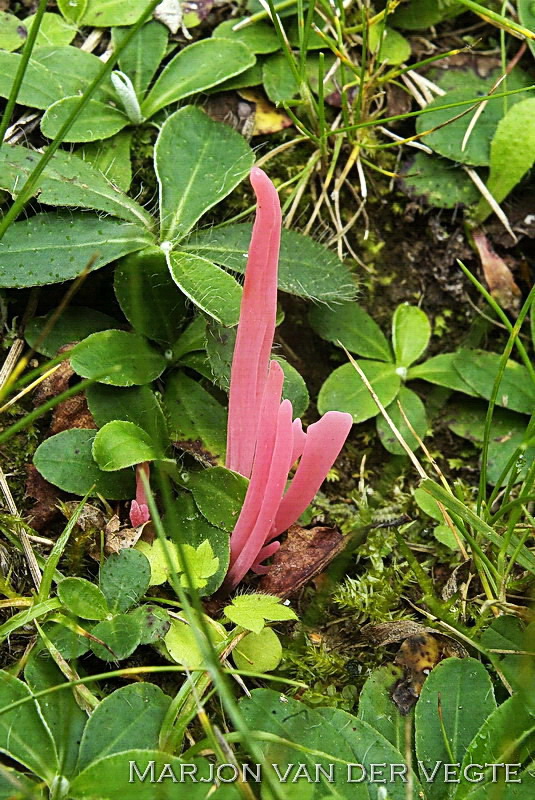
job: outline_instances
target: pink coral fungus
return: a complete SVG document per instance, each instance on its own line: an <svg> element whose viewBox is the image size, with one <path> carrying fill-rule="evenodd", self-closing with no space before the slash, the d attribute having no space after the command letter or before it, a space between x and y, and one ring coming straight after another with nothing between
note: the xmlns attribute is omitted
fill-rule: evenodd
<svg viewBox="0 0 535 800"><path fill-rule="evenodd" d="M132 501L130 509L130 521L133 527L137 527L147 522L150 518L145 490L141 475L144 474L148 480L150 476L150 466L149 462L144 462L136 466L136 498Z"/></svg>
<svg viewBox="0 0 535 800"><path fill-rule="evenodd" d="M276 325L278 261L281 229L281 212L277 191L265 173L259 168L253 168L250 177L258 205L248 257L230 384L227 450L227 467L250 478L244 504L231 537L231 560L226 582L226 589L234 588L250 569L260 573L267 571L261 563L280 547L275 539L296 521L313 499L340 452L352 425L351 414L329 411L304 433L300 419L292 420L293 412L290 400L281 400L284 375L281 366L270 357ZM287 489L288 472L298 460L295 473Z"/></svg>

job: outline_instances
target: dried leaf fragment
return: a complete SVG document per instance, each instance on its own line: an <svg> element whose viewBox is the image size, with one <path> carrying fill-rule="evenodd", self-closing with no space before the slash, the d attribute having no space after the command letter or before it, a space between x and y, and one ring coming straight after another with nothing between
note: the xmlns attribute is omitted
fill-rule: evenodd
<svg viewBox="0 0 535 800"><path fill-rule="evenodd" d="M258 587L259 591L285 598L294 594L304 585L324 570L333 559L345 548L347 539L337 530L333 528L320 526L309 529L305 529L296 524L291 526L286 537L278 551L274 556L269 571L260 581Z"/></svg>
<svg viewBox="0 0 535 800"><path fill-rule="evenodd" d="M472 236L480 258L483 271L490 293L502 308L512 312L518 312L521 300L521 292L515 281L509 266L494 250L486 235L481 231L474 231Z"/></svg>

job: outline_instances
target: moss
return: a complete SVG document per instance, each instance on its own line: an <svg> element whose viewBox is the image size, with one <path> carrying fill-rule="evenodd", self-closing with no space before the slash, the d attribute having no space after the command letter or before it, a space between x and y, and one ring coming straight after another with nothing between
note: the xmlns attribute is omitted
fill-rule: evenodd
<svg viewBox="0 0 535 800"><path fill-rule="evenodd" d="M25 496L26 474L26 468L28 464L32 463L33 455L39 443L39 432L36 425L30 425L25 429L13 436L0 447L0 455L7 476L10 489L20 513L24 513L26 502ZM15 405L3 413L0 431L4 430L24 416L27 410Z"/></svg>

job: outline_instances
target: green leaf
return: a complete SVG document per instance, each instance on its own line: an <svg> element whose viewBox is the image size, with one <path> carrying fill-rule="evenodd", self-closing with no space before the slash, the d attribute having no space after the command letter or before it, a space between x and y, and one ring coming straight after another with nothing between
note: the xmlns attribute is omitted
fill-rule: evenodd
<svg viewBox="0 0 535 800"><path fill-rule="evenodd" d="M101 701L88 720L80 745L78 768L79 772L97 760L123 751L128 748L157 748L158 744L159 732L170 703L170 698L156 685L149 683L134 683L115 690Z"/></svg>
<svg viewBox="0 0 535 800"><path fill-rule="evenodd" d="M225 606L224 613L229 619L237 625L258 634L262 631L267 622L296 620L297 616L293 610L287 606L282 604L281 598L270 595L254 593L235 596L230 605Z"/></svg>
<svg viewBox="0 0 535 800"><path fill-rule="evenodd" d="M255 56L245 45L238 41L231 41L227 39L205 39L189 45L180 51L167 65L156 81L142 105L142 113L147 119L161 109L170 104L210 88L245 71L255 63Z"/></svg>
<svg viewBox="0 0 535 800"><path fill-rule="evenodd" d="M73 689L63 689L40 697L37 701L41 714L54 740L58 759L60 775L70 778L75 771L80 739L87 721L87 716L77 704ZM39 692L66 683L65 678L52 659L44 650L34 648L24 670L24 676L27 684L33 693Z"/></svg>
<svg viewBox="0 0 535 800"><path fill-rule="evenodd" d="M386 410L395 425L410 448L414 451L420 446L418 441L405 420L398 406L399 401L406 416L420 439L424 439L428 426L428 422L425 407L418 395L403 385L398 396ZM383 416L379 415L377 419L377 430L383 446L391 453L401 455L406 455L406 451L401 445Z"/></svg>
<svg viewBox="0 0 535 800"><path fill-rule="evenodd" d="M339 341L348 350L359 355L382 361L392 362L392 354L390 346L385 336L380 328L370 315L355 302L348 302L333 307L315 306L309 313L309 320L315 332L324 339L335 344Z"/></svg>
<svg viewBox="0 0 535 800"><path fill-rule="evenodd" d="M108 423L98 431L93 443L93 457L101 469L107 472L115 471L144 462L158 460L162 455L157 446L145 430L131 422L115 420Z"/></svg>
<svg viewBox="0 0 535 800"><path fill-rule="evenodd" d="M43 782L39 785L34 781L29 779L26 775L12 768L3 765L0 775L0 800L17 800L28 797L34 800L44 800L45 796L42 792L46 791ZM20 792L20 794L14 794L15 786Z"/></svg>
<svg viewBox="0 0 535 800"><path fill-rule="evenodd" d="M197 784L187 778L187 800L240 800L240 795L234 785L222 785L214 792L215 787L210 777L210 768L208 760L190 759L186 764L175 756L153 749L132 749L103 758L91 763L73 782L69 789L69 797L75 800L95 800L102 796L102 787L106 786L106 800L125 800L125 783L127 783L128 800L177 800L177 787L173 781L172 776L179 782L183 773L186 777L193 768ZM137 765L132 784L128 783L131 763ZM161 776L163 782L156 783ZM135 775L145 776L144 780Z"/></svg>
<svg viewBox="0 0 535 800"><path fill-rule="evenodd" d="M237 669L264 673L276 670L282 659L282 645L276 633L270 628L265 628L257 634L251 632L245 636L232 651L232 657Z"/></svg>
<svg viewBox="0 0 535 800"><path fill-rule="evenodd" d="M459 551L459 546L458 541L463 538L458 533L458 539L448 524L438 524L433 530L433 535L437 541L454 551Z"/></svg>
<svg viewBox="0 0 535 800"><path fill-rule="evenodd" d="M431 329L428 317L423 310L405 303L397 307L392 319L392 340L397 367L408 367L420 358L427 348L430 339Z"/></svg>
<svg viewBox="0 0 535 800"><path fill-rule="evenodd" d="M43 355L53 358L64 345L80 341L92 333L116 327L117 321L108 315L86 307L71 307L65 309L49 331L44 339L40 341L42 334L52 318L54 311L42 317L33 317L27 324L25 330L25 337L28 345Z"/></svg>
<svg viewBox="0 0 535 800"><path fill-rule="evenodd" d="M184 560L180 562L182 575L181 576L181 581L183 588L197 590L201 589L207 585L208 579L217 573L219 565L219 559L214 556L213 550L209 541L205 540L196 548L186 544L183 545L183 550ZM185 564L189 570L189 579L185 572Z"/></svg>
<svg viewBox="0 0 535 800"><path fill-rule="evenodd" d="M48 729L42 721L36 701L31 701L0 715L0 751L27 768L40 777L50 782L58 772L59 767L52 737ZM7 672L2 670L0 674L0 707L4 708L14 702L31 697L31 691L24 683Z"/></svg>
<svg viewBox="0 0 535 800"><path fill-rule="evenodd" d="M0 287L21 288L51 284L74 279L90 266L91 271L97 269L122 256L145 247L153 242L151 234L141 226L111 218L100 219L97 215L78 213L67 214L58 212L38 214L25 220L12 224L2 239L2 271L0 275Z"/></svg>
<svg viewBox="0 0 535 800"><path fill-rule="evenodd" d="M92 445L96 434L96 430L70 429L45 439L36 450L34 457L34 465L43 477L51 483L63 490L76 495L83 496L93 488L92 495L100 494L109 499L125 499L133 496L135 491L134 474L131 470L111 474L101 471L92 456Z"/></svg>
<svg viewBox="0 0 535 800"><path fill-rule="evenodd" d="M77 23L81 22L87 7L88 0L57 0L58 8L65 19Z"/></svg>
<svg viewBox="0 0 535 800"><path fill-rule="evenodd" d="M183 331L173 345L173 355L174 359L179 359L186 354L205 349L206 343L206 319L201 315L197 315Z"/></svg>
<svg viewBox="0 0 535 800"><path fill-rule="evenodd" d="M438 522L443 523L444 519L443 515L438 506L437 501L432 498L429 493L419 487L414 490L414 498L417 505L423 512Z"/></svg>
<svg viewBox="0 0 535 800"><path fill-rule="evenodd" d="M300 49L300 36L301 30L298 17L295 16L284 22L284 29L288 39L293 48ZM308 37L307 50L326 49L326 44L324 39L313 29L308 32ZM314 24L321 28L322 22L322 18L316 11L312 18ZM291 14L295 13L291 6L286 9ZM285 16L284 11L280 11L279 16ZM326 53L325 63L327 63L328 55Z"/></svg>
<svg viewBox="0 0 535 800"><path fill-rule="evenodd" d="M184 620L172 618L170 630L164 638L165 647L171 659L177 663L184 665L191 670L202 666L204 660L199 646L197 637L191 626ZM207 627L212 645L217 645L226 639L226 632L222 625L216 622L206 615L204 619Z"/></svg>
<svg viewBox="0 0 535 800"><path fill-rule="evenodd" d="M262 64L258 59L255 64L235 77L223 82L207 92L209 94L238 89L259 86L262 82Z"/></svg>
<svg viewBox="0 0 535 800"><path fill-rule="evenodd" d="M229 532L233 530L242 507L248 483L246 478L223 467L214 467L190 474L186 487L192 492L195 503L202 514L212 525Z"/></svg>
<svg viewBox="0 0 535 800"><path fill-rule="evenodd" d="M498 124L504 113L504 104L499 100L490 100L480 115L463 149L463 141L479 105L458 119L454 118L471 106L458 107L440 110L440 106L472 99L489 93L496 81L496 74L483 78L469 75L462 85L433 100L426 108L432 111L417 118L416 129L418 135L438 126L441 128L425 136L425 143L437 153L460 163L476 166L487 166L490 162L490 144L493 138ZM519 70L515 70L507 77L507 90L529 86L531 82L527 76ZM523 94L508 97L509 106L525 98Z"/></svg>
<svg viewBox="0 0 535 800"><path fill-rule="evenodd" d="M198 510L191 494L187 492L181 492L170 507L166 509L165 524L167 533L173 541L197 547L204 541L208 540L218 561L218 569L208 580L202 594L209 596L219 589L227 573L230 559L230 542L228 533L216 527L212 526Z"/></svg>
<svg viewBox="0 0 535 800"><path fill-rule="evenodd" d="M334 370L322 385L318 397L318 410L322 414L330 410L346 411L352 414L355 423L361 422L373 417L380 413L378 408L365 385L352 365L348 363ZM394 365L376 361L361 360L357 362L369 381L383 406L388 406L398 394L401 384L401 380L395 369Z"/></svg>
<svg viewBox="0 0 535 800"><path fill-rule="evenodd" d="M91 142L111 137L129 124L129 119L121 110L99 100L91 99L79 114L67 133L63 136L63 141L68 143ZM46 137L53 139L58 133L66 121L80 102L80 96L71 96L60 99L48 108L41 121L41 131Z"/></svg>
<svg viewBox="0 0 535 800"><path fill-rule="evenodd" d="M118 614L113 617L100 622L92 629L92 635L104 644L91 640L90 647L93 653L99 658L105 661L117 661L125 659L135 651L140 642L141 631L139 620L131 615L123 614Z"/></svg>
<svg viewBox="0 0 535 800"><path fill-rule="evenodd" d="M110 26L125 26L134 24L147 8L147 0L131 0L126 4L121 0L88 0L86 10L83 17L83 24L86 26L94 26L103 28Z"/></svg>
<svg viewBox="0 0 535 800"><path fill-rule="evenodd" d="M293 231L283 229L282 233L279 263L278 285L281 290L308 299L326 303L337 303L353 299L355 292L355 288L349 271L334 253L308 237ZM250 243L252 228L251 224L236 224L199 232L190 237L184 245L185 249L238 273L243 274L246 266L246 255Z"/></svg>
<svg viewBox="0 0 535 800"><path fill-rule="evenodd" d="M287 102L292 100L298 92L299 87L293 73L289 68L286 54L282 52L278 52L266 58L263 65L263 83L265 91L269 99L275 104Z"/></svg>
<svg viewBox="0 0 535 800"><path fill-rule="evenodd" d="M245 18L235 18L224 21L215 28L212 33L212 37L217 38L222 38L240 41L248 47L254 54L262 54L271 53L279 50L280 46L279 40L276 32L273 26L266 22L261 22L250 25L237 31L233 31L233 27Z"/></svg>
<svg viewBox="0 0 535 800"><path fill-rule="evenodd" d="M157 446L160 452L164 452L169 444L169 438L166 419L159 401L154 392L146 385L123 388L98 384L93 384L85 391L90 411L100 429L107 424L116 420L122 420L133 423L146 431L150 438Z"/></svg>
<svg viewBox="0 0 535 800"><path fill-rule="evenodd" d="M172 249L168 254L168 264L172 278L183 293L199 308L218 322L224 325L231 326L237 324L239 317L242 289L234 277L209 261L191 253Z"/></svg>
<svg viewBox="0 0 535 800"><path fill-rule="evenodd" d="M475 397L479 394L467 381L463 379L455 367L457 357L457 353L443 353L429 359L423 363L409 368L407 376L407 380L418 379L422 379L434 384L446 387Z"/></svg>
<svg viewBox="0 0 535 800"><path fill-rule="evenodd" d="M153 219L142 207L118 189L97 169L73 154L58 151L45 169L34 191L34 196L38 196L41 203L57 206L84 207L106 212L111 215L131 222L138 223L150 229ZM25 147L14 145L5 145L0 152L0 187L6 190L15 198L27 178L42 158L41 154Z"/></svg>
<svg viewBox="0 0 535 800"><path fill-rule="evenodd" d="M186 106L170 116L163 125L155 145L155 167L160 189L161 239L172 240L184 237L203 214L227 196L249 172L254 162L253 151L243 137L231 128L213 120L197 107ZM218 47L222 40L205 40L189 47L195 47L212 42Z"/></svg>
<svg viewBox="0 0 535 800"><path fill-rule="evenodd" d="M47 46L35 48L31 57L33 62L46 68L53 81L59 86L60 90L46 108L55 100L76 95L81 96L99 75L102 68L102 61L95 55L74 46ZM94 100L110 101L115 102L117 98L110 82L106 80L97 88L92 96ZM70 69L64 68L67 63Z"/></svg>
<svg viewBox="0 0 535 800"><path fill-rule="evenodd" d="M490 399L501 359L500 354L479 350L460 349L454 361L454 366L463 380L469 384L473 390L486 399ZM498 391L496 401L497 405L522 413L531 414L535 406L535 388L527 368L512 360L508 360Z"/></svg>
<svg viewBox="0 0 535 800"><path fill-rule="evenodd" d="M428 155L418 150L415 156L405 163L401 170L403 190L412 197L422 198L428 206L442 208L454 208L458 205L470 206L478 201L480 194L473 182L462 168L450 161L441 158L436 155Z"/></svg>
<svg viewBox="0 0 535 800"><path fill-rule="evenodd" d="M302 416L308 408L310 401L308 390L305 381L299 372L283 358L276 356L273 358L279 363L283 370L284 374L284 381L282 394L282 398L290 400L292 404L294 418Z"/></svg>
<svg viewBox="0 0 535 800"><path fill-rule="evenodd" d="M170 276L164 253L160 248L152 247L121 259L115 270L114 289L122 311L137 332L164 345L170 345L174 343L184 325L186 314L185 300Z"/></svg>
<svg viewBox="0 0 535 800"><path fill-rule="evenodd" d="M535 8L532 0L517 0L517 11L520 23L529 30L535 33ZM529 38L527 42L534 56L535 56L535 41Z"/></svg>
<svg viewBox="0 0 535 800"><path fill-rule="evenodd" d="M96 585L85 579L76 577L69 577L62 580L58 585L58 595L65 608L72 613L85 619L94 620L98 620L105 619L109 611L106 599L101 591Z"/></svg>
<svg viewBox="0 0 535 800"><path fill-rule="evenodd" d="M71 365L75 372L85 378L93 378L102 383L120 386L142 385L154 380L164 371L166 364L165 358L142 337L136 334L117 330L107 330L92 334L77 345L71 357Z"/></svg>
<svg viewBox="0 0 535 800"><path fill-rule="evenodd" d="M60 46L69 45L76 35L77 30L75 25L67 21L58 14L45 12L41 20L35 44L36 47L43 46ZM32 14L24 19L24 24L29 34L34 23L36 15Z"/></svg>
<svg viewBox="0 0 535 800"><path fill-rule="evenodd" d="M395 29L388 27L384 27L379 23L369 27L369 39L368 39L370 51L376 53L378 63L386 63L392 65L399 65L406 61L411 56L411 47L410 42Z"/></svg>
<svg viewBox="0 0 535 800"><path fill-rule="evenodd" d="M142 553L131 549L123 549L119 553L110 555L100 567L99 578L100 587L112 612L125 612L137 603L145 593L149 585L150 575L150 566L148 561Z"/></svg>
<svg viewBox="0 0 535 800"><path fill-rule="evenodd" d="M192 379L182 372L174 372L167 382L163 401L169 421L172 439L181 446L186 446L211 462L224 462L226 448L226 434L227 412L214 397L196 381Z"/></svg>
<svg viewBox="0 0 535 800"><path fill-rule="evenodd" d="M468 746L483 723L496 707L491 680L484 666L473 658L447 658L431 671L424 684L415 711L415 739L417 758L427 769L439 762L448 763L461 762ZM452 785L441 781L427 783L427 792L430 800L448 797ZM446 749L441 725L443 725L450 750ZM425 773L421 769L421 776L425 781Z"/></svg>
<svg viewBox="0 0 535 800"><path fill-rule="evenodd" d="M19 18L12 14L2 11L0 14L0 49L10 52L16 50L23 45L27 37L27 30L25 26Z"/></svg>
<svg viewBox="0 0 535 800"><path fill-rule="evenodd" d="M79 48L71 46L60 47L56 45L52 47L36 47L32 54L32 61L46 68L54 84L59 86L60 90L45 108L51 105L55 100L76 95L81 96L100 73L102 69L102 61L95 55ZM95 91L93 95L93 100L111 101L115 102L117 98L110 82L105 80ZM65 69L65 64L69 64L69 69Z"/></svg>
<svg viewBox="0 0 535 800"><path fill-rule="evenodd" d="M458 516L467 524L493 544L500 550L504 547L504 539L496 531L467 506L441 486L430 479L426 479L420 484L422 488L443 504L448 511ZM514 534L510 536L507 551L509 555L515 554L516 560L519 564L535 574L535 557L525 545L520 546L518 537Z"/></svg>
<svg viewBox="0 0 535 800"><path fill-rule="evenodd" d="M229 328L218 324L212 320L208 320L205 329L205 346L206 350L205 361L209 364L210 376L217 386L228 393L230 384L230 379L231 367L235 345L237 332L237 328Z"/></svg>
<svg viewBox="0 0 535 800"><path fill-rule="evenodd" d="M388 798L392 800L406 800L406 786L399 774L389 781L389 765L404 763L404 757L378 732L365 722L350 714L335 708L311 709L297 700L268 689L257 689L239 703L248 727L254 730L266 732L279 739L257 742L267 763L276 763L279 773L285 776L285 787L291 800L305 797L309 800L321 800L333 796L333 789L336 785L336 797L352 800L377 800L379 785L371 782L358 782L365 770L370 781L371 763L379 767L379 778L388 781ZM423 797L423 791L415 775L411 774L415 796ZM322 767L326 774L317 771L318 766ZM302 763L307 772L302 772ZM300 750L294 749L293 742Z"/></svg>
<svg viewBox="0 0 535 800"><path fill-rule="evenodd" d="M169 579L170 575L179 573L181 570L178 553L176 546L172 541L166 539L165 544L160 538L156 538L152 544L142 540L137 541L135 549L143 554L149 562L151 574L150 579L150 586L158 586L164 583Z"/></svg>
<svg viewBox="0 0 535 800"><path fill-rule="evenodd" d="M150 586L160 585L169 580L171 575L181 574L180 582L183 587L189 588L190 584L185 573L185 564L188 564L193 586L196 590L206 587L208 580L218 572L219 566L219 559L215 556L210 542L206 539L201 542L198 547L182 543L182 555L174 541L158 538L151 544L142 540L136 543L135 548L146 556L151 566L151 575ZM199 594L206 594L205 590Z"/></svg>
<svg viewBox="0 0 535 800"><path fill-rule="evenodd" d="M535 733L535 721L526 708L522 695L516 694L506 700L488 716L467 749L461 765L461 772L467 771L468 776L486 772L486 780L478 782L477 789L481 792L485 787L491 796L493 782L491 769L484 770L483 764L522 764L534 754L528 738ZM461 800L470 795L475 787L473 783L463 781L457 788L454 800ZM482 765L482 769L468 767L475 764Z"/></svg>
<svg viewBox="0 0 535 800"><path fill-rule="evenodd" d="M43 630L52 643L63 657L68 660L78 658L88 652L89 648L89 639L73 631L65 624L58 622L48 622L43 625ZM65 620L64 616L60 617Z"/></svg>
<svg viewBox="0 0 535 800"><path fill-rule="evenodd" d="M168 31L166 27L158 22L153 20L145 24L136 34L133 39L120 54L119 61L119 67L131 80L138 98L141 101L153 77L166 53L168 42ZM127 28L116 27L112 29L112 42L115 50L121 43L128 33Z"/></svg>
<svg viewBox="0 0 535 800"><path fill-rule="evenodd" d="M513 453L525 441L527 422L526 417L500 408L495 408L492 420L492 427L488 450L487 471L487 477L490 484L495 485ZM473 442L483 442L487 407L482 401L465 401L461 403L449 403L447 410L446 422L449 428L456 434ZM518 465L513 466L516 475L515 483L524 479L535 457L535 447L530 447L523 451L521 468L517 469ZM506 483L509 478L506 474L503 482Z"/></svg>
<svg viewBox="0 0 535 800"><path fill-rule="evenodd" d="M407 717L402 715L392 698L392 692L395 686L404 676L403 668L394 665L380 667L372 672L365 682L359 697L358 718L376 730L396 748L401 753L405 752ZM411 708L410 715L414 712Z"/></svg>
<svg viewBox="0 0 535 800"><path fill-rule="evenodd" d="M499 663L500 669L515 692L519 693L527 710L531 716L535 716L535 697L533 692L534 680L534 666L532 654L535 635L535 625L531 624L525 629L519 619L510 615L505 615L493 620L490 626L482 633L481 642L486 648L501 651L512 651L507 653L496 653L495 657Z"/></svg>
<svg viewBox="0 0 535 800"><path fill-rule="evenodd" d="M454 2L443 2L443 0L412 0L409 4L398 7L389 19L395 26L411 30L417 30L429 27L450 16L455 16L459 10L459 5Z"/></svg>
<svg viewBox="0 0 535 800"><path fill-rule="evenodd" d="M132 180L132 169L130 153L133 133L133 129L127 129L106 140L92 143L87 143L79 148L75 153L81 158L103 173L108 180L125 192L129 190Z"/></svg>
<svg viewBox="0 0 535 800"><path fill-rule="evenodd" d="M505 199L511 191L531 168L535 160L535 97L519 102L512 106L498 124L490 148L490 173L486 188L498 203ZM475 217L480 223L493 212L485 199L481 199L475 210Z"/></svg>
<svg viewBox="0 0 535 800"><path fill-rule="evenodd" d="M28 63L22 84L17 96L17 103L33 108L46 109L62 96L62 88L56 77L52 72L32 58ZM0 51L0 97L9 98L20 63L21 56L19 54Z"/></svg>
<svg viewBox="0 0 535 800"><path fill-rule="evenodd" d="M139 623L141 628L140 644L151 644L162 639L169 630L171 619L166 609L160 607L155 605L144 604L139 606L134 610L130 612L130 615L135 617Z"/></svg>

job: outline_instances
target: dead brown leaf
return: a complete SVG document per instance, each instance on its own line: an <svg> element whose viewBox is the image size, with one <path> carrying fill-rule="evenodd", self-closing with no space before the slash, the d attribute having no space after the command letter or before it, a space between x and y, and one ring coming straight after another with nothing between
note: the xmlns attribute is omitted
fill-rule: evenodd
<svg viewBox="0 0 535 800"><path fill-rule="evenodd" d="M285 598L292 596L304 585L324 570L331 561L345 549L347 539L338 530L328 527L315 527L311 529L304 529L297 525L292 525L278 552L274 555L272 563L267 574L263 576L258 585L259 591Z"/></svg>
<svg viewBox="0 0 535 800"><path fill-rule="evenodd" d="M69 388L69 382L74 374L69 360L65 360L58 365L54 372L42 380L35 392L33 398L33 403L36 407L57 396ZM70 345L60 350L62 352L72 347Z"/></svg>
<svg viewBox="0 0 535 800"><path fill-rule="evenodd" d="M97 428L96 424L88 407L85 395L79 394L67 399L58 405L53 412L49 432L50 436L72 428L93 429Z"/></svg>
<svg viewBox="0 0 535 800"><path fill-rule="evenodd" d="M96 425L88 407L85 395L79 394L59 403L53 411L48 435L50 436L72 428L96 429ZM57 369L40 383L35 392L33 400L34 406L38 406L62 393L69 388L71 380L75 374L68 359L58 365ZM59 353L67 352L72 349L73 343L60 348Z"/></svg>
<svg viewBox="0 0 535 800"><path fill-rule="evenodd" d="M30 512L28 520L29 524L37 531L42 531L52 523L60 513L58 506L58 502L65 496L64 493L44 479L33 465L31 464L26 466L27 472L26 487L26 495L30 498L36 501Z"/></svg>
<svg viewBox="0 0 535 800"><path fill-rule="evenodd" d="M140 526L134 528L128 527L121 527L120 519L118 515L113 515L104 526L104 554L107 556L118 553L122 550L131 548L142 538L146 541L152 542L154 536L154 530L150 521ZM89 555L96 561L100 561L101 549L100 537L97 537L89 551Z"/></svg>
<svg viewBox="0 0 535 800"><path fill-rule="evenodd" d="M481 231L474 231L472 234L473 240L478 252L487 285L491 294L501 307L511 312L518 312L521 301L521 292L515 281L511 270L507 264L494 250L486 235Z"/></svg>

